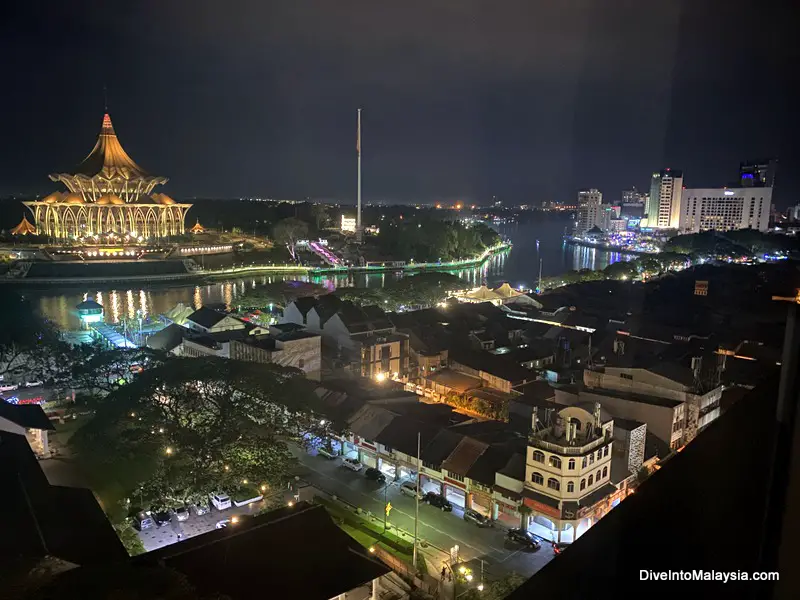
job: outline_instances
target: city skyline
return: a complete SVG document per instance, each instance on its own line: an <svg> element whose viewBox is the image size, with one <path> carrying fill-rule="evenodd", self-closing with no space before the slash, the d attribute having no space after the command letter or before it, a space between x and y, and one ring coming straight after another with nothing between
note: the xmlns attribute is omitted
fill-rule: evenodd
<svg viewBox="0 0 800 600"><path fill-rule="evenodd" d="M49 8L44 18L26 4L8 22L2 48L17 59L6 67L7 80L15 91L0 100L5 115L0 132L10 149L0 169L0 194L45 195L47 173L71 166L75 156L88 151L108 94L108 109L128 149L148 170L171 174L166 193L178 197L334 198L349 204L356 197L355 111L363 107L364 202L429 202L445 198L486 205L494 195L508 205L573 200L580 189L597 187L613 202L631 185L646 191L651 173L669 167L684 170L687 188L724 186L737 179L739 163L768 155L780 159L774 202L781 208L794 203L797 157L790 143L788 15L748 9L752 2L700 7L688 2L656 7L593 6L588 3L570 8L511 2L493 11L469 1L457 9L406 6L389 10L332 10L317 2L277 7L250 6L240 11L200 5L190 15L169 4L95 10L91 5ZM746 49L725 42L737 38L736 18L747 11L750 43ZM74 43L60 45L58 54L40 40L54 38L74 29ZM752 92L740 93L743 72L757 74Z"/></svg>

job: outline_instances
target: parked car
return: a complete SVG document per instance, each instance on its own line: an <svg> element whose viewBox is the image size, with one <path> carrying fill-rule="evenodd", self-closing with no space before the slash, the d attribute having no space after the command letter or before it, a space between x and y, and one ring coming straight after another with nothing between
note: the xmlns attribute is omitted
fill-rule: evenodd
<svg viewBox="0 0 800 600"><path fill-rule="evenodd" d="M161 527L170 523L171 519L171 513L166 510L162 510L154 513L153 518L157 526Z"/></svg>
<svg viewBox="0 0 800 600"><path fill-rule="evenodd" d="M335 453L330 451L325 448L320 448L317 450L317 454L329 460L332 460L338 458L338 455Z"/></svg>
<svg viewBox="0 0 800 600"><path fill-rule="evenodd" d="M19 384L3 383L1 384L0 385L0 392L13 391L19 389Z"/></svg>
<svg viewBox="0 0 800 600"><path fill-rule="evenodd" d="M192 504L190 508L193 513L197 516L201 516L207 514L210 510L209 505L204 502L197 502L199 503Z"/></svg>
<svg viewBox="0 0 800 600"><path fill-rule="evenodd" d="M443 496L434 492L429 492L425 495L424 500L432 506L439 508L444 511L451 512L453 508L452 504Z"/></svg>
<svg viewBox="0 0 800 600"><path fill-rule="evenodd" d="M212 505L218 510L225 510L231 508L231 501L230 497L223 493L216 493L210 494L210 500Z"/></svg>
<svg viewBox="0 0 800 600"><path fill-rule="evenodd" d="M24 386L27 388L42 386L44 381L38 380L37 381L27 382L24 383Z"/></svg>
<svg viewBox="0 0 800 600"><path fill-rule="evenodd" d="M400 491L401 493L410 497L418 497L419 499L423 499L423 495L417 491L417 486L415 482L407 481L400 485Z"/></svg>
<svg viewBox="0 0 800 600"><path fill-rule="evenodd" d="M139 511L134 517L134 527L140 531L154 527L154 522L149 513L145 511Z"/></svg>
<svg viewBox="0 0 800 600"><path fill-rule="evenodd" d="M363 467L362 463L360 463L357 459L351 458L346 458L342 461L342 465L347 468L354 471L360 471Z"/></svg>
<svg viewBox="0 0 800 600"><path fill-rule="evenodd" d="M382 472L375 468L370 467L366 469L365 474L365 478L372 481L375 481L382 484L386 482L386 476Z"/></svg>
<svg viewBox="0 0 800 600"><path fill-rule="evenodd" d="M481 527L493 527L493 521L489 518L480 513L475 510L471 509L465 509L463 517L465 521L471 522Z"/></svg>
<svg viewBox="0 0 800 600"><path fill-rule="evenodd" d="M541 544L540 543L541 538L521 528L508 530L507 539L513 542L535 550L539 549Z"/></svg>
<svg viewBox="0 0 800 600"><path fill-rule="evenodd" d="M174 509L175 514L178 521L184 521L188 520L189 516L189 508L185 506L180 506Z"/></svg>

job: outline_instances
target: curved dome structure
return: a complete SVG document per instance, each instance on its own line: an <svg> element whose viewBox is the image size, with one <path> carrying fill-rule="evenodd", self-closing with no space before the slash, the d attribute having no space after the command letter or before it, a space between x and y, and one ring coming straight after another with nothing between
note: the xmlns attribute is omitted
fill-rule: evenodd
<svg viewBox="0 0 800 600"><path fill-rule="evenodd" d="M152 194L154 187L167 182L167 178L153 176L144 171L122 148L108 114L104 114L100 135L92 151L78 167L69 171L50 175L50 179L63 183L69 192L56 192L39 201L23 202L33 213L38 230L43 235L63 240L77 240L90 239L91 243L97 243L98 237L113 234L116 238L131 239L143 243L185 233L184 224L186 214L192 205L177 202L166 194Z"/></svg>
<svg viewBox="0 0 800 600"><path fill-rule="evenodd" d="M42 203L50 204L57 203L62 201L63 195L61 192L53 192L41 200Z"/></svg>
<svg viewBox="0 0 800 600"><path fill-rule="evenodd" d="M65 204L75 205L78 204L84 204L85 202L83 198L80 194L75 193L71 193L62 198L61 202Z"/></svg>
<svg viewBox="0 0 800 600"><path fill-rule="evenodd" d="M176 204L176 201L169 196L162 193L152 194L152 198L156 203L166 205L171 205Z"/></svg>

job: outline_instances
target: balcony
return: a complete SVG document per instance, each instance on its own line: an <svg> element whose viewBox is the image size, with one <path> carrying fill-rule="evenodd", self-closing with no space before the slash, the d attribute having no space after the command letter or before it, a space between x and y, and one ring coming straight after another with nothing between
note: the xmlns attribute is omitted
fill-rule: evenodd
<svg viewBox="0 0 800 600"><path fill-rule="evenodd" d="M607 433L584 445L580 446L576 446L568 445L565 438L561 437L559 442L554 442L543 439L540 434L529 436L529 445L561 455L570 455L579 456L590 452L599 447L604 445L609 442L611 436ZM543 435L550 436L549 431Z"/></svg>

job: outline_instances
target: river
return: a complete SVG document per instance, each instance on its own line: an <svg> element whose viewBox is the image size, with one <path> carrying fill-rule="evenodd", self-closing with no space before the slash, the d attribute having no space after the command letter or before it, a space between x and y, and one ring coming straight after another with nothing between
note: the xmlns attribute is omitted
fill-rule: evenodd
<svg viewBox="0 0 800 600"><path fill-rule="evenodd" d="M335 276L269 275L250 276L201 285L176 283L152 284L145 287L127 287L117 284L105 287L20 289L21 293L32 299L44 315L65 331L80 328L75 306L86 298L93 298L105 306L105 320L116 324L122 319L135 319L139 310L143 317L164 313L180 302L198 308L204 304L223 304L230 308L236 306L237 300L248 290L260 284L277 282L288 278L319 283L332 290L338 287L380 287L401 277L402 273L382 273ZM508 280L515 288L520 286L535 288L540 257L542 262L542 276L552 276L573 269L602 269L611 263L632 257L595 249L565 245L562 240L563 229L569 222L562 217L551 216L529 223L514 223L499 226L499 232L514 243L511 252L494 256L481 267L454 272L474 286L484 283L492 286Z"/></svg>

